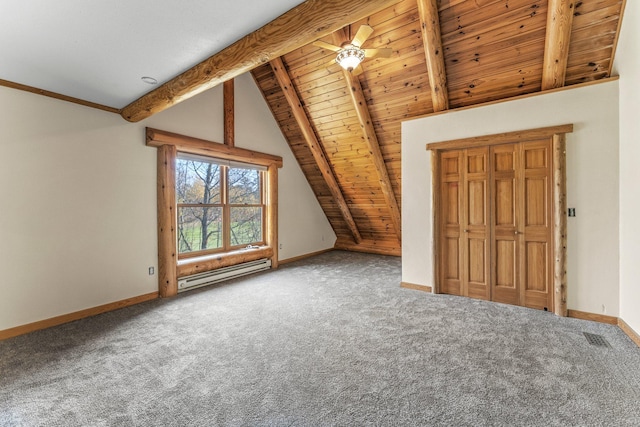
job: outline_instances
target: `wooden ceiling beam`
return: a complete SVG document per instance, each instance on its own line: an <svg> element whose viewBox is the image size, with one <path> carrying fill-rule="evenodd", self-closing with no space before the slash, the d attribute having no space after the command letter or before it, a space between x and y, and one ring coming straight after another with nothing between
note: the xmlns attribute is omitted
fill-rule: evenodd
<svg viewBox="0 0 640 427"><path fill-rule="evenodd" d="M447 78L445 70L444 53L442 45L440 25L437 2L437 0L417 0L418 8L421 24L421 30L426 59L428 74L432 97L432 101L434 112L442 111L449 109L449 104L447 84Z"/></svg>
<svg viewBox="0 0 640 427"><path fill-rule="evenodd" d="M362 240L360 233L341 190L320 143L318 139L293 85L290 77L281 58L276 58L270 61L271 67L301 131L317 165L333 197L340 212L352 235L355 242L359 244Z"/></svg>
<svg viewBox="0 0 640 427"><path fill-rule="evenodd" d="M346 70L342 69L344 79L349 88L349 93L358 118L359 123L373 163L375 167L382 192L390 213L392 223L399 242L401 240L401 216L400 211L393 188L383 156L380 150L379 142L373 124L368 106L359 79L350 72ZM341 29L332 34L334 44L340 46L348 39L345 31Z"/></svg>
<svg viewBox="0 0 640 427"><path fill-rule="evenodd" d="M234 79L230 79L223 83L223 111L224 133L224 144L234 148L235 144L235 102Z"/></svg>
<svg viewBox="0 0 640 427"><path fill-rule="evenodd" d="M548 7L544 57L542 81L541 89L545 90L557 88L564 86L569 52L570 39L574 14L574 0L549 0Z"/></svg>
<svg viewBox="0 0 640 427"><path fill-rule="evenodd" d="M364 18L398 2L400 0L351 0L347 2L340 0L307 0L250 34L242 38L233 44L177 76L123 108L121 114L124 119L133 122L139 121L239 75L249 71L258 66L321 38L346 25Z"/></svg>

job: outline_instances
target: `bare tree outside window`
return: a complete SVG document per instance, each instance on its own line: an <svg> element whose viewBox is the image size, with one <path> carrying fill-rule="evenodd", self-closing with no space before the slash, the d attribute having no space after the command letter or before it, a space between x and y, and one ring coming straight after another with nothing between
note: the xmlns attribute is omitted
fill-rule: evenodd
<svg viewBox="0 0 640 427"><path fill-rule="evenodd" d="M263 172L249 167L231 167L211 162L179 157L176 161L176 190L178 225L178 247L180 255L195 252L221 250L263 242L263 220L264 216L263 193ZM229 236L226 242L225 235Z"/></svg>
<svg viewBox="0 0 640 427"><path fill-rule="evenodd" d="M261 204L261 173L257 170L241 168L230 168L228 173L229 179L228 187L229 191L231 244L232 246L243 245L262 241L262 226L263 210Z"/></svg>
<svg viewBox="0 0 640 427"><path fill-rule="evenodd" d="M221 183L221 167L216 164L178 158L176 162L176 192L178 207L178 240L180 253L219 248L223 246L222 226Z"/></svg>

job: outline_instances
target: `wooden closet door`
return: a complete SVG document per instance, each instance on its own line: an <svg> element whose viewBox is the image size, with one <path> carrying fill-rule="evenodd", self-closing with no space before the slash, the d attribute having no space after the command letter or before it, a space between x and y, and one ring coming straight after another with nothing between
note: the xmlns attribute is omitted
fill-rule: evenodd
<svg viewBox="0 0 640 427"><path fill-rule="evenodd" d="M541 309L550 309L552 305L552 189L551 140L545 140L499 145L442 152L440 159L441 217L440 252L440 292Z"/></svg>
<svg viewBox="0 0 640 427"><path fill-rule="evenodd" d="M492 264L492 301L526 306L531 308L546 309L551 307L552 290L551 247L551 145L549 140L495 146L491 148L492 169L491 186L494 197L492 201L492 237L491 242Z"/></svg>
<svg viewBox="0 0 640 427"><path fill-rule="evenodd" d="M447 294L463 295L461 264L462 266L461 235L461 218L462 192L461 194L463 171L463 152L455 150L442 153L440 157L440 182L441 206L440 225L441 229L440 248L441 253L439 266L440 272L440 291Z"/></svg>
<svg viewBox="0 0 640 427"><path fill-rule="evenodd" d="M491 255L491 293L493 301L511 304L520 306L518 248L517 235L518 217L520 198L520 189L518 173L519 163L518 144L492 146L490 150L492 171L490 180L492 192L491 210L492 224Z"/></svg>
<svg viewBox="0 0 640 427"><path fill-rule="evenodd" d="M565 134L573 130L572 124L553 127L460 139L427 144L427 149L433 152L434 225L436 252L436 292L467 296L551 311L561 316L566 315L566 219Z"/></svg>
<svg viewBox="0 0 640 427"><path fill-rule="evenodd" d="M463 188L462 233L460 241L462 252L462 289L463 295L486 300L490 299L489 272L490 247L489 236L490 232L489 223L489 190L488 186L489 170L489 151L488 147L464 150L463 157L464 165Z"/></svg>
<svg viewBox="0 0 640 427"><path fill-rule="evenodd" d="M547 310L552 308L552 276L553 272L552 263L553 256L552 225L552 165L551 141L545 140L521 143L522 175L521 191L522 195L518 232L519 256L520 262L519 281L521 285L520 294L520 304L528 307Z"/></svg>
<svg viewBox="0 0 640 427"><path fill-rule="evenodd" d="M448 294L467 296L475 298L490 299L489 275L489 213L488 202L489 150L486 148L449 151L442 153L440 159L441 181L442 224L440 245L442 252L440 265L441 277L441 291Z"/></svg>

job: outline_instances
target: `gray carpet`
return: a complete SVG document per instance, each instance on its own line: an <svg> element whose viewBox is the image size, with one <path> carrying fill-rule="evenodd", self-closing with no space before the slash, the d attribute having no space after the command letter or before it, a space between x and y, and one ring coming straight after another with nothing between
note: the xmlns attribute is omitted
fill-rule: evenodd
<svg viewBox="0 0 640 427"><path fill-rule="evenodd" d="M400 258L341 252L331 252L268 272L189 292L168 300L158 300L0 342L0 426L419 426L640 426L640 349L615 326L558 317L545 312L400 288ZM582 332L602 335L612 347L589 345Z"/></svg>

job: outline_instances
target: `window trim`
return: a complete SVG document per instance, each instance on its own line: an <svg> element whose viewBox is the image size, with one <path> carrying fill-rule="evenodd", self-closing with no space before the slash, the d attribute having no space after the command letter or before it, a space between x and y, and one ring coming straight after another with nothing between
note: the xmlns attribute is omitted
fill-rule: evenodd
<svg viewBox="0 0 640 427"><path fill-rule="evenodd" d="M218 268L267 257L271 259L273 269L278 267L277 213L278 201L277 191L278 169L283 166L282 157L226 145L214 142L150 128L146 128L146 146L158 148L157 164L158 226L158 273L159 293L162 298L177 295L177 279L181 277ZM243 249L178 260L177 243L177 216L175 182L175 160L179 152L226 160L259 165L267 168L266 177L263 182L266 186L264 203L266 207L264 234L265 246L255 249Z"/></svg>

